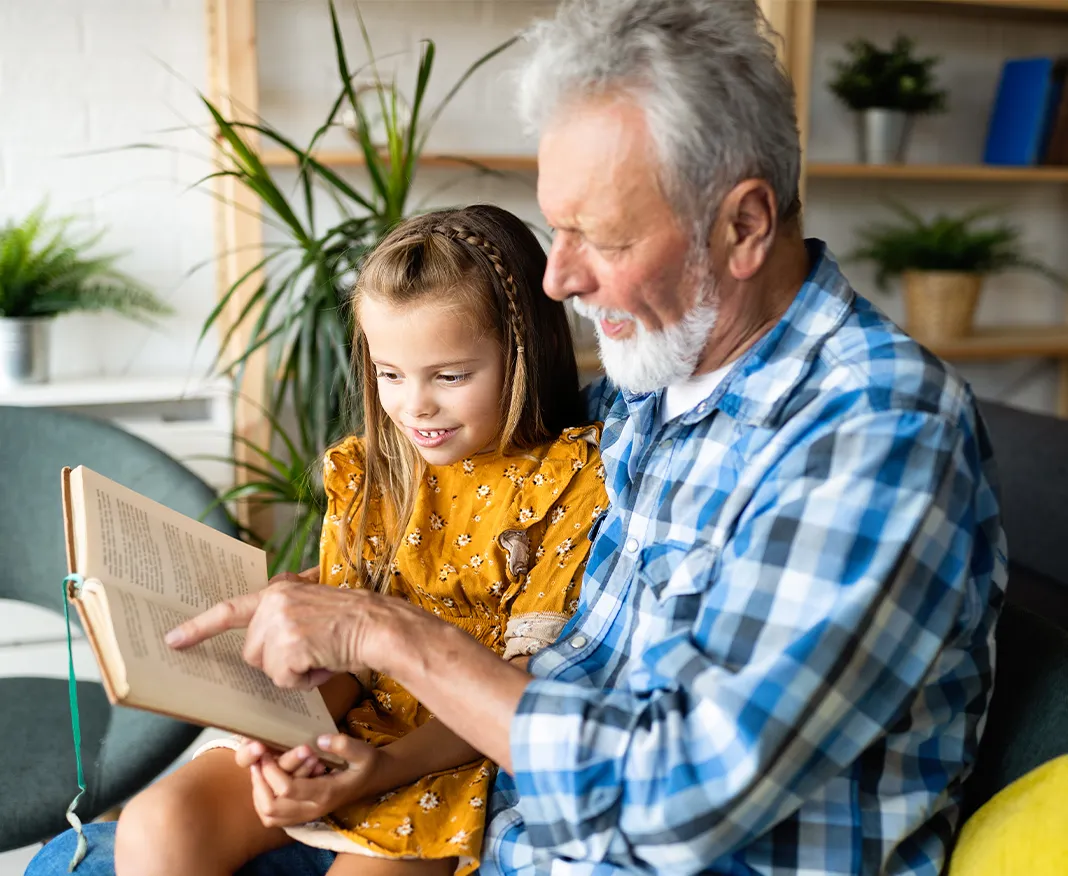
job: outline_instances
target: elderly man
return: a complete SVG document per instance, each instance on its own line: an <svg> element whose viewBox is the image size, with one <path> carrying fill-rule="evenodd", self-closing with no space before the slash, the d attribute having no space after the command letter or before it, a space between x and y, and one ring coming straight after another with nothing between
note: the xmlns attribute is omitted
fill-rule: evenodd
<svg viewBox="0 0 1068 876"><path fill-rule="evenodd" d="M234 626L249 625L247 657L281 684L310 684L329 672L374 668L400 681L452 730L502 765L489 816L482 873L938 874L957 825L961 787L974 757L991 689L992 637L1005 580L1005 557L987 439L966 384L853 291L822 243L802 238L798 203L799 145L791 91L755 4L746 0L597 0L567 3L527 35L532 52L521 82L521 105L540 134L538 200L554 234L544 289L595 321L608 380L590 389L591 414L605 422L602 450L612 506L593 543L580 610L553 645L519 671L444 623L398 600L293 582L275 585L265 596L218 607L179 630L180 647ZM325 872L329 854L294 847L260 858L254 871Z"/></svg>

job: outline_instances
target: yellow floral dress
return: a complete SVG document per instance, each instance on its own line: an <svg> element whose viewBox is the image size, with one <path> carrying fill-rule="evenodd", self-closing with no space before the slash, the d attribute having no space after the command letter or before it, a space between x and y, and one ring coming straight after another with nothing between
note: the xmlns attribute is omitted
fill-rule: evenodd
<svg viewBox="0 0 1068 876"><path fill-rule="evenodd" d="M603 468L598 452L599 426L568 429L554 442L518 456L477 456L448 466L426 468L401 547L390 570L393 593L459 627L506 659L531 654L554 641L577 606L581 580L589 551L591 526L607 508ZM348 842L320 843L336 850L398 858L459 858L458 874L476 869L483 835L484 815L495 768L490 760L484 759L435 774L374 799L353 803L333 813L326 822ZM321 546L320 581L331 586L360 586L339 538L341 520L363 480L363 440L352 437L327 452L323 464L328 506ZM401 685L378 674L346 720L347 732L376 746L395 741L432 717ZM382 521L371 519L362 557L372 562L381 546Z"/></svg>

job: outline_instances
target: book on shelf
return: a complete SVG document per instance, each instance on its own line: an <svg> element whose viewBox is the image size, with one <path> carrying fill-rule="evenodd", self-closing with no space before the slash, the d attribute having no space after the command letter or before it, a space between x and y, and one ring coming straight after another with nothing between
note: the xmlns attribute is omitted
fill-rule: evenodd
<svg viewBox="0 0 1068 876"><path fill-rule="evenodd" d="M281 689L242 659L244 631L231 631L180 652L164 643L165 632L222 600L263 589L269 583L265 552L153 501L81 465L61 472L68 569L81 576L81 583L68 586L68 596L75 607L99 667L107 697L114 704L146 710L196 724L228 730L285 749L313 742L319 734L338 732L320 692Z"/></svg>
<svg viewBox="0 0 1068 876"><path fill-rule="evenodd" d="M1065 60L1052 57L1007 59L1002 68L998 88L989 121L983 160L985 164L1015 166L1035 166L1041 163L1057 163L1048 159L1060 108L1063 101L1066 65Z"/></svg>

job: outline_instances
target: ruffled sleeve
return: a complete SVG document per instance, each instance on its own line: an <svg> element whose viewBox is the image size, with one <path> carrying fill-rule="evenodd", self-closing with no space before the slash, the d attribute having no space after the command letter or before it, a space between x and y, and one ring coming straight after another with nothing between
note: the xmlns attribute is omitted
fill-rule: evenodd
<svg viewBox="0 0 1068 876"><path fill-rule="evenodd" d="M568 429L550 449L536 473L526 479L518 493L510 517L514 525L497 538L508 557L508 575L514 582L502 606L508 617L504 638L506 659L533 654L554 641L577 608L581 582L589 552L591 528L607 508L603 467L598 450L600 426Z"/></svg>
<svg viewBox="0 0 1068 876"><path fill-rule="evenodd" d="M363 578L354 562L355 556L345 543L351 539L361 506L361 493L364 475L364 448L362 439L353 435L326 451L323 461L323 482L327 503L320 542L320 582L334 586L356 587ZM363 560L373 559L373 544L364 544Z"/></svg>

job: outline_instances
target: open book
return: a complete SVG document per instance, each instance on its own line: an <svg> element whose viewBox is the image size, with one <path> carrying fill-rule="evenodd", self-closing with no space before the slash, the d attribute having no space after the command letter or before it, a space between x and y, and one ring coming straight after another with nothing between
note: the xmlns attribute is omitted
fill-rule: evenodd
<svg viewBox="0 0 1068 876"><path fill-rule="evenodd" d="M101 671L104 686L111 703L152 711L201 725L229 730L284 749L315 741L318 734L338 732L320 693L278 689L263 673L247 665L241 657L245 631L231 631L181 652L173 650L162 641L166 631L220 601L268 586L265 552L161 505L85 467L62 470L68 566L84 578L82 586L68 588Z"/></svg>

